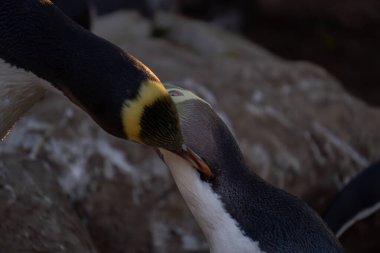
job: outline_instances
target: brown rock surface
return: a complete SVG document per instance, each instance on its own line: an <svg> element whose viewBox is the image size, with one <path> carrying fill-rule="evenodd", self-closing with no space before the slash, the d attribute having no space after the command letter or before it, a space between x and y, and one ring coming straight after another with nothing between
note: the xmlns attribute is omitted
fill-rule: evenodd
<svg viewBox="0 0 380 253"><path fill-rule="evenodd" d="M53 252L88 253L96 251L86 230L82 225L73 209L69 200L56 182L56 176L49 166L33 160L24 158L19 154L7 155L0 153L0 252L8 253L28 252L32 253Z"/></svg>
<svg viewBox="0 0 380 253"><path fill-rule="evenodd" d="M380 157L380 112L369 107L349 96L332 77L321 68L305 62L288 62L274 56L261 48L210 25L164 14L157 16L157 25L161 38L151 38L152 28L147 21L132 13L119 13L109 17L105 17L95 25L95 32L120 45L148 65L162 80L181 81L182 85L193 90L214 105L233 130L248 162L253 170L272 183L304 199L319 211L323 210L334 193L362 168ZM99 252L115 253L126 252L207 252L207 246L198 228L177 191L169 173L151 149L116 139L106 134L83 113L60 97L50 96L37 105L18 124L5 142L0 144L0 151L14 152L22 150L54 166L57 170L59 183L72 198L79 216L85 222Z"/></svg>

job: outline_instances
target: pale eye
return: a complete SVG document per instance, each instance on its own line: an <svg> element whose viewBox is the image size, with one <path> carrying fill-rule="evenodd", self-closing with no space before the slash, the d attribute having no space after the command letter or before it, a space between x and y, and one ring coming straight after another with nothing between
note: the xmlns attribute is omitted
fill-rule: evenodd
<svg viewBox="0 0 380 253"><path fill-rule="evenodd" d="M177 90L170 90L169 92L170 96L174 97L179 96L183 96L185 95L181 92Z"/></svg>

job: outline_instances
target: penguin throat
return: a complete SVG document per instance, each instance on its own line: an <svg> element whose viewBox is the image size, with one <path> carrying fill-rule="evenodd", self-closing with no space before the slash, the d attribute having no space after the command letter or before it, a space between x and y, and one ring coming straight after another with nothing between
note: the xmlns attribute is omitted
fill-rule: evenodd
<svg viewBox="0 0 380 253"><path fill-rule="evenodd" d="M239 227L237 223L225 209L220 198L212 189L209 183L201 180L199 173L194 169L190 163L177 155L165 150L160 149L163 159L170 170L179 190L190 210L200 226L209 243L211 252L226 253L234 252L241 253L264 253L259 247L258 243L245 235Z"/></svg>

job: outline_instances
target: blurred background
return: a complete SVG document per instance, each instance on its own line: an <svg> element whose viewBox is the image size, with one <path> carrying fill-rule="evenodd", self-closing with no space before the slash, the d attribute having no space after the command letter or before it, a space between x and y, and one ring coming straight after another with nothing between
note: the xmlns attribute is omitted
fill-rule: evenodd
<svg viewBox="0 0 380 253"><path fill-rule="evenodd" d="M380 64L380 52L378 48L380 37L380 2L376 0L365 0L361 1L349 0L337 0L333 2L325 0L318 1L314 0L223 0L146 0L142 1L120 0L103 1L95 0L100 14L107 13L124 8L138 8L144 15L153 16L156 11L163 10L175 12L185 16L210 22L242 35L246 38L262 46L279 56L292 60L304 60L313 62L322 66L339 79L345 88L354 95L372 105L379 105L380 87L380 74L377 68Z"/></svg>
<svg viewBox="0 0 380 253"><path fill-rule="evenodd" d="M368 165L380 159L380 101L380 73L377 69L380 65L380 0L338 0L334 1L314 0L104 0L83 1L56 0L57 4L96 34L118 45L141 60L157 74L162 81L169 81L190 89L211 103L234 133L250 167L267 181L303 199L322 215L337 192ZM148 252L199 253L208 252L207 244L176 188L168 171L151 149L117 139L105 133L80 110L64 99L49 93L44 100L37 104L16 126L5 141L0 144L0 185L7 185L0 188L0 214L4 222L0 226L0 252L29 252L30 245L38 252L94 252L105 253ZM348 230L340 239L349 252L380 253L380 213L377 212Z"/></svg>

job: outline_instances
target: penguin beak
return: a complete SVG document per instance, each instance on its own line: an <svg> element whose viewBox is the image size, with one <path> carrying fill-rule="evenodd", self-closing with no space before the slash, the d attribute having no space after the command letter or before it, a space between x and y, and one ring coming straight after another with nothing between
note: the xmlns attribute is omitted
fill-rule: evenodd
<svg viewBox="0 0 380 253"><path fill-rule="evenodd" d="M189 162L206 177L211 178L213 175L208 165L204 162L202 158L200 157L193 151L184 144L183 143L181 151L174 152L178 155Z"/></svg>

